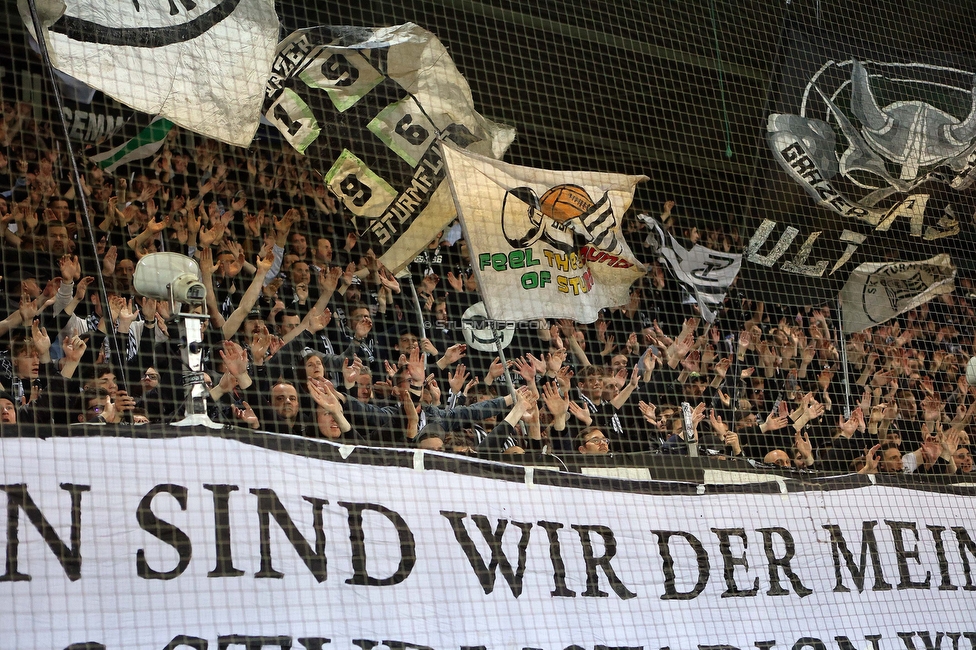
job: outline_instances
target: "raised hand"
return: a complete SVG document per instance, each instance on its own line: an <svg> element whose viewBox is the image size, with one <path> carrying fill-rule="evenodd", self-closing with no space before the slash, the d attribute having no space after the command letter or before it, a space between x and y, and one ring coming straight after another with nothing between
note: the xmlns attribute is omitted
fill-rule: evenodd
<svg viewBox="0 0 976 650"><path fill-rule="evenodd" d="M204 277L208 276L212 276L217 267L217 266L214 262L212 249L208 247L204 247L200 249L200 257L199 264L201 273Z"/></svg>
<svg viewBox="0 0 976 650"><path fill-rule="evenodd" d="M225 371L235 377L239 377L247 372L248 359L246 351L238 344L232 341L223 341L223 349L218 352L224 364Z"/></svg>
<svg viewBox="0 0 976 650"><path fill-rule="evenodd" d="M440 278L435 274L426 275L421 281L419 289L421 293L432 294L438 283Z"/></svg>
<svg viewBox="0 0 976 650"><path fill-rule="evenodd" d="M332 318L332 313L330 309L326 308L319 312L312 313L307 330L308 332L313 334L327 327Z"/></svg>
<svg viewBox="0 0 976 650"><path fill-rule="evenodd" d="M638 347L638 338L636 333L631 333L628 338L625 344L624 349L627 355L633 355L637 353Z"/></svg>
<svg viewBox="0 0 976 650"><path fill-rule="evenodd" d="M557 373L563 365L567 355L567 351L564 349L558 349L546 355L546 373Z"/></svg>
<svg viewBox="0 0 976 650"><path fill-rule="evenodd" d="M597 340L603 343L607 342L606 341L606 335L608 324L606 320L601 319L596 322L596 332Z"/></svg>
<svg viewBox="0 0 976 650"><path fill-rule="evenodd" d="M272 251L268 251L265 255L256 259L255 265L259 275L264 276L271 269L274 263L274 255Z"/></svg>
<svg viewBox="0 0 976 650"><path fill-rule="evenodd" d="M550 413L556 418L565 417L570 407L570 402L568 394L564 396L560 394L558 389L551 383L548 383L543 386L543 400Z"/></svg>
<svg viewBox="0 0 976 650"><path fill-rule="evenodd" d="M449 384L451 392L456 393L460 393L471 375L466 372L466 366L463 364L458 364L449 378Z"/></svg>
<svg viewBox="0 0 976 650"><path fill-rule="evenodd" d="M123 297L118 314L119 327L121 331L127 331L133 322L137 319L139 314L137 309L135 308L133 299L130 298L127 302Z"/></svg>
<svg viewBox="0 0 976 650"><path fill-rule="evenodd" d="M846 421L843 416L844 415L839 416L838 425L842 435L847 438L852 437L855 432L863 421L863 412L860 406L852 412L850 417Z"/></svg>
<svg viewBox="0 0 976 650"><path fill-rule="evenodd" d="M455 276L453 272L449 272L447 276L447 282L455 292L459 292L459 293L464 291L464 279L462 275Z"/></svg>
<svg viewBox="0 0 976 650"><path fill-rule="evenodd" d="M430 396L430 400L433 405L438 405L440 402L441 390L433 374L429 374L425 380L425 385Z"/></svg>
<svg viewBox="0 0 976 650"><path fill-rule="evenodd" d="M86 342L77 335L66 336L62 341L62 350L68 363L79 363L83 357L87 347Z"/></svg>
<svg viewBox="0 0 976 650"><path fill-rule="evenodd" d="M865 452L865 464L863 468L857 472L860 474L877 474L881 458L878 453L882 445L880 444L875 445Z"/></svg>
<svg viewBox="0 0 976 650"><path fill-rule="evenodd" d="M761 428L764 433L778 430L785 427L789 424L789 419L785 403L781 402L779 413L775 411L769 413L764 422Z"/></svg>
<svg viewBox="0 0 976 650"><path fill-rule="evenodd" d="M808 434L804 431L798 431L795 435L794 444L795 448L803 458L809 462L813 460L813 447Z"/></svg>
<svg viewBox="0 0 976 650"><path fill-rule="evenodd" d="M108 275L114 274L118 257L118 248L115 246L111 246L106 252L102 259L102 268L103 274Z"/></svg>
<svg viewBox="0 0 976 650"><path fill-rule="evenodd" d="M512 362L516 371L527 383L534 383L536 376L536 371L535 366L524 357L519 357Z"/></svg>
<svg viewBox="0 0 976 650"><path fill-rule="evenodd" d="M349 387L356 383L357 378L362 374L364 366L358 356L354 355L352 362L347 358L343 360L342 372L344 384L345 386Z"/></svg>
<svg viewBox="0 0 976 650"><path fill-rule="evenodd" d="M232 408L235 419L239 420L245 423L249 428L254 429L258 428L261 425L259 419L247 401L242 401L241 407L233 406Z"/></svg>
<svg viewBox="0 0 976 650"><path fill-rule="evenodd" d="M330 389L331 383L324 379L320 378L313 378L308 381L308 386L309 392L315 402L326 411L333 414L338 413L342 413L342 406L340 401Z"/></svg>
<svg viewBox="0 0 976 650"><path fill-rule="evenodd" d="M642 400L639 403L640 410L645 420L649 423L655 426L661 424L656 415L656 405L648 403Z"/></svg>
<svg viewBox="0 0 976 650"><path fill-rule="evenodd" d="M819 417L824 413L825 409L824 405L814 400L810 400L804 408L804 416L811 420L817 419Z"/></svg>
<svg viewBox="0 0 976 650"><path fill-rule="evenodd" d="M24 294L22 295L18 311L20 313L23 324L33 322L34 318L39 311L38 306L36 301L30 298L29 294Z"/></svg>
<svg viewBox="0 0 976 650"><path fill-rule="evenodd" d="M393 293L399 294L401 290L400 284L392 273L384 267L380 269L378 277L382 286L388 289Z"/></svg>
<svg viewBox="0 0 976 650"><path fill-rule="evenodd" d="M410 352L406 365L408 374L411 382L415 385L422 385L425 379L423 357L418 347ZM401 356L401 359L405 358Z"/></svg>
<svg viewBox="0 0 976 650"><path fill-rule="evenodd" d="M571 401L568 406L570 413L586 426L590 426L592 423L592 417L588 409L585 408L576 403Z"/></svg>
<svg viewBox="0 0 976 650"><path fill-rule="evenodd" d="M65 282L73 282L81 278L81 270L79 261L77 256L71 255L65 255L58 260L62 279Z"/></svg>
<svg viewBox="0 0 976 650"><path fill-rule="evenodd" d="M732 363L732 359L728 357L722 359L713 367L713 371L714 375L720 379L724 379Z"/></svg>
<svg viewBox="0 0 976 650"><path fill-rule="evenodd" d="M43 359L48 356L51 345L51 341L46 329L39 326L39 321L34 320L31 325L32 339L35 347L40 357Z"/></svg>
<svg viewBox="0 0 976 650"><path fill-rule="evenodd" d="M272 342L272 338L270 333L265 326L257 331L253 335L250 347L252 358L256 365L262 365L266 359Z"/></svg>

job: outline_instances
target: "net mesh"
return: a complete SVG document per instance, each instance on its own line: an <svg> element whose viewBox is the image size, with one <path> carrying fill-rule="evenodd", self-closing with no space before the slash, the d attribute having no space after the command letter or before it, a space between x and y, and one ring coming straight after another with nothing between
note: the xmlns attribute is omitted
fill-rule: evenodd
<svg viewBox="0 0 976 650"><path fill-rule="evenodd" d="M7 498L3 647L431 647L853 647L964 648L974 642L970 427L976 407L968 363L976 349L972 279L976 121L972 12L950 3L506 2L291 4L246 1L99 4L72 0L64 13L23 2L5 13L0 128L3 301L0 325L0 486ZM44 26L44 48L33 39L32 9Z"/></svg>

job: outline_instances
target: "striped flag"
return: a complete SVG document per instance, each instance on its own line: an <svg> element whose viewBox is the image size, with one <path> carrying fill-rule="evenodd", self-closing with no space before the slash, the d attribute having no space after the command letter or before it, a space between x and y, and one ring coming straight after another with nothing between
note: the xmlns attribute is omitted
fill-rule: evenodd
<svg viewBox="0 0 976 650"><path fill-rule="evenodd" d="M112 172L119 166L154 155L162 146L173 125L168 119L157 117L145 128L134 137L116 148L90 157L99 167L108 172Z"/></svg>

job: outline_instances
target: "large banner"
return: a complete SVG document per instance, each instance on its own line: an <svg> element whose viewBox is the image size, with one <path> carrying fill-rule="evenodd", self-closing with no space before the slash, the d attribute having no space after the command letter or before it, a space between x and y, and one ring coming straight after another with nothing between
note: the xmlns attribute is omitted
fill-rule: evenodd
<svg viewBox="0 0 976 650"><path fill-rule="evenodd" d="M766 124L767 161L749 219L742 273L743 284L761 297L788 305L814 304L834 299L854 269L865 263L921 262L943 252L971 275L973 236L971 220L976 204L972 188L976 175L976 105L973 82L976 59L953 52L897 52L864 42L846 42L795 31L787 31L779 76L772 99L773 109Z"/></svg>
<svg viewBox="0 0 976 650"><path fill-rule="evenodd" d="M500 159L516 135L513 128L490 121L476 112L471 90L442 43L434 35L413 23L381 28L323 26L296 31L280 43L266 91L265 116L295 149L311 157L331 190L340 200L382 262L395 273L405 266L456 217L449 189L442 182L444 175L437 139L442 136L470 150Z"/></svg>
<svg viewBox="0 0 976 650"><path fill-rule="evenodd" d="M488 314L494 320L528 320L536 318L570 318L583 323L595 321L600 309L627 303L630 285L644 273L644 266L637 261L624 239L621 228L622 217L631 204L636 185L648 177L596 172L552 171L516 166L469 153L445 142L443 155Z"/></svg>
<svg viewBox="0 0 976 650"><path fill-rule="evenodd" d="M817 650L970 650L976 641L975 497L879 486L825 491L754 493L742 488L670 495L660 485L648 490L615 491L606 478L562 488L536 479L500 480L433 470L318 460L214 437L136 440L132 438L0 439L0 498L6 501L5 564L0 580L0 648L34 649L382 648L591 648Z"/></svg>
<svg viewBox="0 0 976 650"><path fill-rule="evenodd" d="M139 111L167 118L180 127L239 146L249 145L260 122L264 84L269 76L280 26L271 0L208 0L172 2L102 2L94 0L69 0L38 3L39 18L55 68ZM35 27L25 0L19 0L20 13L32 35Z"/></svg>

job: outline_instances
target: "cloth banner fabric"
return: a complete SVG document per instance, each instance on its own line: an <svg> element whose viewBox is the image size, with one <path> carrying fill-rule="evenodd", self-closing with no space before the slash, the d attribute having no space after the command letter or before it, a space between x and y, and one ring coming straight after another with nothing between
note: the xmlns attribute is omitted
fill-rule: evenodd
<svg viewBox="0 0 976 650"><path fill-rule="evenodd" d="M696 299L700 312L707 322L714 323L717 317L717 309L721 307L729 288L740 270L742 258L741 254L716 251L696 243L691 249L686 249L669 233L665 233L659 222L649 215L641 214L637 217L653 230L648 239L657 236L660 255L666 262L677 280L683 284Z"/></svg>
<svg viewBox="0 0 976 650"><path fill-rule="evenodd" d="M446 142L443 147L444 159L489 317L498 320L529 320L539 318L569 318L582 323L594 322L600 309L627 303L630 285L645 272L643 265L635 259L621 232L621 218L631 204L636 185L648 177L596 172L549 171L512 165L466 152Z"/></svg>
<svg viewBox="0 0 976 650"><path fill-rule="evenodd" d="M149 157L159 151L172 128L173 123L167 119L157 117L149 125L130 140L108 151L91 156L89 159L105 171L110 173L120 166L131 162Z"/></svg>
<svg viewBox="0 0 976 650"><path fill-rule="evenodd" d="M137 110L166 118L184 128L237 146L248 146L260 122L264 85L270 74L280 26L271 0L203 0L194 3L132 2L100 2L96 0L39 3L39 12L53 65L59 70ZM35 29L25 0L20 0L20 13L32 35Z"/></svg>
<svg viewBox="0 0 976 650"><path fill-rule="evenodd" d="M976 554L974 496L890 487L763 493L743 487L720 493L677 496L508 481L442 471L319 460L216 437L194 436L171 439L106 438L0 439L0 498L6 501L4 574L0 578L3 631L0 646L19 650L77 648L375 648L631 648L695 650L707 647L782 650L805 648L901 650L969 650L976 636L973 560Z"/></svg>
<svg viewBox="0 0 976 650"><path fill-rule="evenodd" d="M945 252L960 270L972 275L976 262L970 253L976 236L969 216L976 210L976 114L973 82L976 58L956 52L901 52L862 41L846 41L839 35L812 33L791 23L787 28L766 131L767 154L745 224L747 228L741 286L747 293L768 303L800 306L834 301L855 268L864 263L919 262Z"/></svg>
<svg viewBox="0 0 976 650"><path fill-rule="evenodd" d="M322 26L295 31L279 44L266 92L265 117L296 150L310 157L332 192L339 198L365 241L392 272L398 273L457 216L449 189L442 182L444 175L437 139L441 136L483 155L500 159L515 137L514 128L487 120L476 111L470 87L437 37L413 23L380 28Z"/></svg>
<svg viewBox="0 0 976 650"><path fill-rule="evenodd" d="M859 265L851 275L841 292L843 312L843 326L845 333L858 332L886 321L898 315L915 308L937 296L953 292L956 270L947 254L941 254L923 262L883 263L867 263Z"/></svg>

